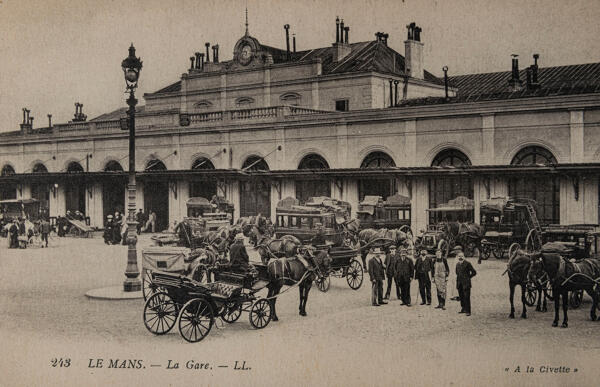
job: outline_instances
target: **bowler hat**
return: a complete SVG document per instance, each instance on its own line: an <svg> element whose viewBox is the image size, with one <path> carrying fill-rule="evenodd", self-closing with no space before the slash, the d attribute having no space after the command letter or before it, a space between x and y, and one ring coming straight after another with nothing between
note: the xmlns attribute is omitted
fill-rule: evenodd
<svg viewBox="0 0 600 387"><path fill-rule="evenodd" d="M381 248L377 247L376 247L372 249L372 253L375 254L380 254L382 253Z"/></svg>

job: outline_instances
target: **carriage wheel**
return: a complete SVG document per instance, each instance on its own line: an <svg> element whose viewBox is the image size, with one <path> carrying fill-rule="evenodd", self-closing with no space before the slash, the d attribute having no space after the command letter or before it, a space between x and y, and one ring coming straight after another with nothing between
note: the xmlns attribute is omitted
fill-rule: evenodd
<svg viewBox="0 0 600 387"><path fill-rule="evenodd" d="M491 252L491 248L489 244L487 243L483 243L481 244L480 255L480 259L483 260L487 260L490 256Z"/></svg>
<svg viewBox="0 0 600 387"><path fill-rule="evenodd" d="M152 278L152 271L143 269L144 273L142 277L142 289L143 297L145 301L151 296L156 293L160 292L164 292L166 293L165 289L153 283Z"/></svg>
<svg viewBox="0 0 600 387"><path fill-rule="evenodd" d="M441 250L444 258L448 258L449 249L449 245L448 241L442 239L438 244L438 246L437 248Z"/></svg>
<svg viewBox="0 0 600 387"><path fill-rule="evenodd" d="M554 297L552 285L549 280L544 284L543 291L546 297L547 298L551 301L554 301Z"/></svg>
<svg viewBox="0 0 600 387"><path fill-rule="evenodd" d="M577 290L571 292L569 298L569 304L572 309L576 309L580 307L582 302L583 294L583 290Z"/></svg>
<svg viewBox="0 0 600 387"><path fill-rule="evenodd" d="M361 286L363 282L363 271L362 266L356 259L352 259L347 269L346 276L347 282L350 287L354 290L358 290Z"/></svg>
<svg viewBox="0 0 600 387"><path fill-rule="evenodd" d="M474 257L475 255L475 251L477 247L477 244L474 242L470 241L465 244L464 249L465 256L470 257Z"/></svg>
<svg viewBox="0 0 600 387"><path fill-rule="evenodd" d="M257 329L261 329L267 326L271 319L271 315L272 311L270 301L264 298L261 298L255 302L252 306L249 316L249 320L252 326Z"/></svg>
<svg viewBox="0 0 600 387"><path fill-rule="evenodd" d="M515 242L511 244L508 250L508 255L509 261L513 259L521 248L520 244Z"/></svg>
<svg viewBox="0 0 600 387"><path fill-rule="evenodd" d="M179 311L178 306L168 294L162 292L158 292L150 296L145 305L143 315L145 325L148 330L154 334L161 335L168 333L174 327Z"/></svg>
<svg viewBox="0 0 600 387"><path fill-rule="evenodd" d="M537 289L534 283L530 282L527 282L525 292L525 304L530 307L534 306L537 299Z"/></svg>
<svg viewBox="0 0 600 387"><path fill-rule="evenodd" d="M206 337L210 331L214 322L214 314L213 309L209 303L203 298L196 298L189 301L184 305L179 314L179 330L180 334L186 341L194 343L200 341Z"/></svg>
<svg viewBox="0 0 600 387"><path fill-rule="evenodd" d="M241 315L242 311L242 304L234 302L227 302L223 311L221 314L221 319L228 323L233 323L238 320Z"/></svg>
<svg viewBox="0 0 600 387"><path fill-rule="evenodd" d="M331 276L327 275L326 276L322 276L317 278L315 281L318 289L322 292L326 292L329 290L330 286L330 277Z"/></svg>
<svg viewBox="0 0 600 387"><path fill-rule="evenodd" d="M504 250L501 244L498 244L492 247L492 253L496 259L502 259L504 254Z"/></svg>
<svg viewBox="0 0 600 387"><path fill-rule="evenodd" d="M541 247L542 246L537 246L538 242L537 241L536 233L535 229L531 229L528 233L525 241L526 251L530 253L540 249Z"/></svg>

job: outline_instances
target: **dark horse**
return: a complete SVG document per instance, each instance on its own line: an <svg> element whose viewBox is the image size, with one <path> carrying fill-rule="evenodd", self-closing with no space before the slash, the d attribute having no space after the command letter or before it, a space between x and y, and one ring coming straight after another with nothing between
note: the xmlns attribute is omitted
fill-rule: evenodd
<svg viewBox="0 0 600 387"><path fill-rule="evenodd" d="M291 235L284 235L278 239L272 239L269 237L262 237L257 243L256 248L260 256L263 263L267 263L270 259L280 257L292 257L296 255L298 251L298 249L302 244L299 239Z"/></svg>
<svg viewBox="0 0 600 387"><path fill-rule="evenodd" d="M596 259L591 259L587 258L575 263L567 260L555 253L538 253L532 256L533 261L529 269L528 278L534 281L546 272L551 282L555 305L555 316L552 325L554 327L558 326L559 314L559 301L562 296L563 304L563 320L562 327L568 327L568 318L567 314L569 301L568 296L568 291L585 290L592 298L593 302L590 315L592 321L596 320L596 310L598 303L598 295L595 291L595 287L598 286L597 282L600 277L600 261Z"/></svg>
<svg viewBox="0 0 600 387"><path fill-rule="evenodd" d="M305 258L294 257L273 259L269 261L267 268L269 283L267 287L272 310L272 321L278 321L276 310L276 298L284 284L290 286L298 283L300 299L299 306L299 314L306 317L306 305L309 292L313 282L317 276L318 272L325 273L329 271L331 260L327 251L322 250L315 253L314 255L307 250L304 255Z"/></svg>
<svg viewBox="0 0 600 387"><path fill-rule="evenodd" d="M531 256L523 251L519 250L513 258L509 262L506 272L508 273L510 293L510 297L511 311L509 317L515 318L514 297L515 289L518 284L521 288L522 313L521 318L527 318L526 301L525 295L528 282L528 274L532 261ZM537 284L535 290L538 294L536 311L547 311L547 301L541 285ZM542 307L542 295L544 298Z"/></svg>

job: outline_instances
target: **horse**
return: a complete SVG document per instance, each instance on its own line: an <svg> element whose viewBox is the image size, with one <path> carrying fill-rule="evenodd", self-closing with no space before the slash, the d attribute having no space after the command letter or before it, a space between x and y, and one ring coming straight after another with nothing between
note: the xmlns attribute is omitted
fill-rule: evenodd
<svg viewBox="0 0 600 387"><path fill-rule="evenodd" d="M295 256L298 252L298 248L303 245L297 237L290 235L284 235L279 239L272 239L266 236L259 240L256 247L263 263L267 263L272 258L276 258L282 256L288 257L289 258Z"/></svg>
<svg viewBox="0 0 600 387"><path fill-rule="evenodd" d="M455 241L462 246L466 255L471 256L474 254L474 249L479 247L483 236L483 228L478 224L467 222L447 222L443 224L443 231L448 234L449 238Z"/></svg>
<svg viewBox="0 0 600 387"><path fill-rule="evenodd" d="M599 300L595 289L598 285L597 280L600 276L600 260L587 258L583 259L578 262L572 262L567 260L560 255L555 253L545 253L537 253L532 256L533 260L528 272L528 278L534 281L545 273L547 274L552 285L555 307L555 315L552 326L557 328L559 317L559 305L560 299L562 296L563 308L563 319L562 328L568 328L568 291L584 290L591 296L593 301L590 313L591 321L597 320L596 311Z"/></svg>
<svg viewBox="0 0 600 387"><path fill-rule="evenodd" d="M511 311L508 318L515 318L514 297L515 289L518 284L521 288L522 311L521 318L526 319L527 315L525 294L528 281L527 275L532 262L531 256L522 250L518 250L516 254L510 260L505 273L508 273L510 294ZM538 293L538 297L536 311L547 311L547 303L545 295L541 286L536 286L536 290ZM544 298L542 307L542 294Z"/></svg>
<svg viewBox="0 0 600 387"><path fill-rule="evenodd" d="M189 262L188 267L183 274L201 283L205 278L207 282L211 282L211 278L212 270L220 260L219 252L213 246L206 246L208 247L199 248L192 250L192 251L187 259Z"/></svg>
<svg viewBox="0 0 600 387"><path fill-rule="evenodd" d="M401 244L407 247L411 247L412 243L412 239L409 238L407 234L399 229L385 229L387 228L377 229L368 228L360 231L357 236L358 244L360 248L363 267L366 271L366 257L368 253L368 247L372 245L375 242L383 240L397 246Z"/></svg>
<svg viewBox="0 0 600 387"><path fill-rule="evenodd" d="M304 253L312 258L311 268L304 263L308 261L298 256L274 259L268 262L267 267L268 278L269 282L267 286L268 292L267 296L271 305L271 311L272 321L278 321L278 317L276 313L276 298L284 284L292 285L298 283L300 299L299 306L299 315L306 316L306 306L308 295L312 285L313 281L317 278L318 272L325 273L329 271L331 260L327 251L322 250L313 255L308 250Z"/></svg>
<svg viewBox="0 0 600 387"><path fill-rule="evenodd" d="M244 236L249 237L250 242L255 246L257 245L258 241L262 238L266 236L270 237L274 234L274 230L272 222L267 218L259 214L254 216L239 218L235 225L241 228L242 233L243 231Z"/></svg>

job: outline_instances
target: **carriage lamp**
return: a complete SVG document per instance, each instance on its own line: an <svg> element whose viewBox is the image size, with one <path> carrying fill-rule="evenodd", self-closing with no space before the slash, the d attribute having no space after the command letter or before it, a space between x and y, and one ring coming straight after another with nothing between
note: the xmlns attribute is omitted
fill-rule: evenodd
<svg viewBox="0 0 600 387"><path fill-rule="evenodd" d="M134 92L138 85L139 76L142 68L142 62L139 57L135 57L135 48L132 43L129 49L129 56L123 60L121 65L124 75L126 86L126 92L130 94L126 101L129 107L127 113L129 136L129 166L128 173L129 177L127 189L128 193L127 244L128 242L127 264L125 272L126 278L123 285L125 292L141 291L141 282L139 278L139 271L137 263L137 235L135 214L136 210L136 187L135 164L135 108L138 102L135 97Z"/></svg>

